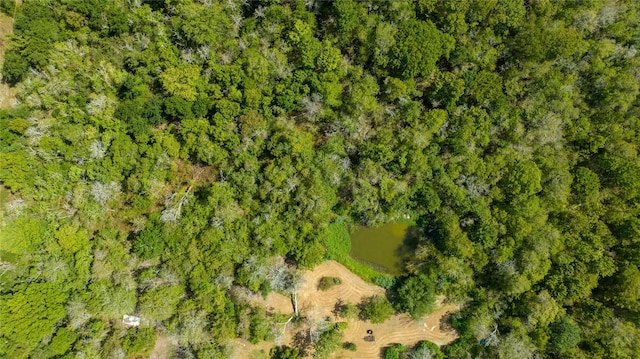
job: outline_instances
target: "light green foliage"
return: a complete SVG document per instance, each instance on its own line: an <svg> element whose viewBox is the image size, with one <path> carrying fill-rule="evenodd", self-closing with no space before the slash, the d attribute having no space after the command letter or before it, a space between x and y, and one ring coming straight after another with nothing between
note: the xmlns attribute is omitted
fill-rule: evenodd
<svg viewBox="0 0 640 359"><path fill-rule="evenodd" d="M498 347L498 358L503 359L511 358L515 358L532 359L534 356L534 352L535 348L531 342L528 336L520 335L516 333L510 333Z"/></svg>
<svg viewBox="0 0 640 359"><path fill-rule="evenodd" d="M112 319L121 319L124 314L133 313L136 303L136 295L135 290L126 288L120 285L115 284L106 279L101 279L90 284L89 287L92 298L89 304L89 311L96 315Z"/></svg>
<svg viewBox="0 0 640 359"><path fill-rule="evenodd" d="M6 153L0 153L0 180L10 188L15 191L26 189L33 185L34 179L34 173L29 170L30 166L32 165L30 156L25 151L18 151L20 152Z"/></svg>
<svg viewBox="0 0 640 359"><path fill-rule="evenodd" d="M50 344L50 347L54 355L60 355L64 354L71 349L72 344L76 341L77 335L75 332L63 327L58 329Z"/></svg>
<svg viewBox="0 0 640 359"><path fill-rule="evenodd" d="M63 250L69 251L73 253L90 248L89 239L85 229L81 229L75 226L64 225L58 229L54 236L58 240L58 244L62 247Z"/></svg>
<svg viewBox="0 0 640 359"><path fill-rule="evenodd" d="M196 66L191 65L189 66L185 66L181 68L173 67L166 69L159 77L165 89L172 94L180 97L187 101L194 101L197 95L196 83L199 78L200 72L200 68Z"/></svg>
<svg viewBox="0 0 640 359"><path fill-rule="evenodd" d="M45 221L25 217L21 217L7 223L0 231L0 250L18 254L22 254L28 251L34 250L36 246L42 243L47 236L50 236L49 229Z"/></svg>
<svg viewBox="0 0 640 359"><path fill-rule="evenodd" d="M348 319L355 319L359 317L360 315L360 309L357 305L350 303L344 303L340 302L336 304L336 309L335 307L336 312L340 317Z"/></svg>
<svg viewBox="0 0 640 359"><path fill-rule="evenodd" d="M53 283L34 283L17 286L13 292L0 295L0 339L7 344L0 346L0 354L7 357L21 358L28 357L44 338L54 333L56 325L66 316L65 310L63 305L67 298L61 287ZM70 339L62 337L55 342L60 350L64 349L65 343Z"/></svg>
<svg viewBox="0 0 640 359"><path fill-rule="evenodd" d="M168 319L175 314L178 305L184 295L183 287L179 286L161 286L161 287L148 290L139 297L139 311L144 317L150 320L162 321Z"/></svg>
<svg viewBox="0 0 640 359"><path fill-rule="evenodd" d="M329 357L330 355L341 347L342 339L344 335L343 330L347 327L340 324L347 324L345 323L336 323L334 327L321 333L317 341L314 346L314 351L313 358L325 359Z"/></svg>
<svg viewBox="0 0 640 359"><path fill-rule="evenodd" d="M400 344L393 344L393 345L384 349L384 358L387 359L400 359L403 354L405 353L407 349L404 345Z"/></svg>

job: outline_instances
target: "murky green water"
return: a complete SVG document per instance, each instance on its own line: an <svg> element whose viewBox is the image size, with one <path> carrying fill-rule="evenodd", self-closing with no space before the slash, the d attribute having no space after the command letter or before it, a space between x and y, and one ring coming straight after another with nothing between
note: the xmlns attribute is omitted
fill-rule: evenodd
<svg viewBox="0 0 640 359"><path fill-rule="evenodd" d="M396 275L402 274L402 259L406 254L411 241L410 226L402 223L394 223L379 227L374 228L368 227L358 227L351 235L351 249L350 254L352 258L370 264L391 274Z"/></svg>

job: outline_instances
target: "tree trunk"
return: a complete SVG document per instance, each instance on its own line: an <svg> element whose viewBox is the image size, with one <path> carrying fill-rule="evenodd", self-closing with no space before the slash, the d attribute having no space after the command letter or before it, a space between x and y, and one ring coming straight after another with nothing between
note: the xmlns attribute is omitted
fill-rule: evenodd
<svg viewBox="0 0 640 359"><path fill-rule="evenodd" d="M296 292L295 291L292 295L292 300L294 308L294 313L297 318L299 316L298 305L298 293Z"/></svg>

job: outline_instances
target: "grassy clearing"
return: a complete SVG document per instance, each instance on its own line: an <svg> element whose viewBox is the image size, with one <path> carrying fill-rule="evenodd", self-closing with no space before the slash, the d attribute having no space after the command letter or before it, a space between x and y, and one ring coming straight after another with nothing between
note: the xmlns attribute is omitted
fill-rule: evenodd
<svg viewBox="0 0 640 359"><path fill-rule="evenodd" d="M349 231L347 223L341 222L336 222L329 225L325 234L324 242L326 249L325 259L332 259L342 264L365 281L376 284L383 282L387 282L392 278L389 275L382 273L367 265L359 262L350 257L349 253L351 249L351 244L349 235Z"/></svg>

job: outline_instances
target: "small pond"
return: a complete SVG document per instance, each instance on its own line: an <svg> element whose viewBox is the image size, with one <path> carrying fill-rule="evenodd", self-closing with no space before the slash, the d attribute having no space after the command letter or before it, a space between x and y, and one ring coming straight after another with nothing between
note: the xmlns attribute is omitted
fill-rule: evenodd
<svg viewBox="0 0 640 359"><path fill-rule="evenodd" d="M416 238L414 232L408 224L400 223L393 223L378 227L363 227L359 226L351 235L351 247L350 256L357 260L371 265L378 269L389 273L393 275L401 275L403 271L403 258L411 252L410 248L415 246L414 242Z"/></svg>

